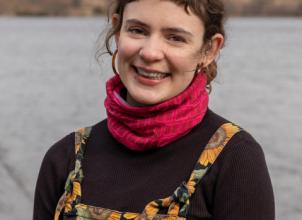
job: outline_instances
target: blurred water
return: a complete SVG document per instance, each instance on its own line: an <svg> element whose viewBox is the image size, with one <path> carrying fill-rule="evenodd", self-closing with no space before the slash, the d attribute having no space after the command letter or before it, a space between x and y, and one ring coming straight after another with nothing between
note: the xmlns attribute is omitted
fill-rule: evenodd
<svg viewBox="0 0 302 220"><path fill-rule="evenodd" d="M106 57L100 67L94 60L97 36L105 25L103 18L0 18L0 138L0 173L1 177L0 200L0 219L31 219L34 187L41 160L47 149L57 140L77 128L95 123L105 117L103 102L105 95L104 82L111 75L110 62ZM300 188L302 181L301 155L302 105L301 100L302 88L301 84L302 78L300 71L302 67L301 57L302 53L302 19L294 18L231 18L227 24L228 39L226 46L221 53L219 61L219 76L214 85L210 105L212 109L250 131L263 146L273 183L275 194L277 219L295 220L302 219L302 192Z"/></svg>

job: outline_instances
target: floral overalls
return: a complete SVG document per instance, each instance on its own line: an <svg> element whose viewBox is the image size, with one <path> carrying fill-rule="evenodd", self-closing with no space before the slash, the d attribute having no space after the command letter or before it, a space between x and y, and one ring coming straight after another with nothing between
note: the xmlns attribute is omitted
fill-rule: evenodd
<svg viewBox="0 0 302 220"><path fill-rule="evenodd" d="M172 195L166 198L154 200L147 204L141 213L121 212L104 208L91 206L81 203L81 183L83 179L82 161L83 159L87 140L91 131L91 127L83 128L75 132L75 154L76 158L75 163L75 169L69 173L65 186L65 191L57 205L55 213L54 220L58 220L62 211L63 213L63 219L86 220L151 220L151 219L158 220L166 219L169 220L185 220L189 208L190 198L194 192L197 185L228 142L236 133L240 131L239 127L231 123L224 123L213 135L201 154L187 183L183 182L175 191ZM165 214L159 214L159 210L167 210Z"/></svg>

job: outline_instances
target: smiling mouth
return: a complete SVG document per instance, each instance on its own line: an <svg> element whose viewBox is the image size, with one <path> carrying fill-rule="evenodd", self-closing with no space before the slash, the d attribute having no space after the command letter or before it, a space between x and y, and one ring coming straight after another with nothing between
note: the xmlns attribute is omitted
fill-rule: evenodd
<svg viewBox="0 0 302 220"><path fill-rule="evenodd" d="M134 66L133 67L134 69L137 74L146 78L156 80L160 80L165 78L171 75L172 74L167 73L157 72L153 72L147 71L141 68Z"/></svg>

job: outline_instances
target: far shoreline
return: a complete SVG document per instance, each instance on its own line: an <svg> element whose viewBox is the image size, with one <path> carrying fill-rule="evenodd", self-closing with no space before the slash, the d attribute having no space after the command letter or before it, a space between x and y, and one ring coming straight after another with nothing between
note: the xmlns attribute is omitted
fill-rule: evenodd
<svg viewBox="0 0 302 220"><path fill-rule="evenodd" d="M108 17L104 14L88 15L90 16L84 15L55 15L49 14L49 15L29 14L20 15L8 14L0 14L0 18L95 18L99 17L102 18L106 18ZM227 15L226 19L231 18L302 18L302 15L294 15L290 14L286 15L282 14L272 14L268 15L258 14L250 14L246 15L230 14L232 15Z"/></svg>

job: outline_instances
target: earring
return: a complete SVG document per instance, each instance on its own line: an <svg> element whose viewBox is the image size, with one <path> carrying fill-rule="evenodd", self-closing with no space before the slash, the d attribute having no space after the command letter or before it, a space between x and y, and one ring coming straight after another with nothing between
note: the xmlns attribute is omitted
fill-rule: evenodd
<svg viewBox="0 0 302 220"><path fill-rule="evenodd" d="M195 74L194 72L195 75L199 73L201 69L202 64L200 64L198 63L195 70Z"/></svg>
<svg viewBox="0 0 302 220"><path fill-rule="evenodd" d="M200 63L198 63L195 70L195 74L202 73L203 74L207 74L209 70L209 66L204 66L204 63L198 64Z"/></svg>
<svg viewBox="0 0 302 220"><path fill-rule="evenodd" d="M119 75L119 74L115 66L116 62L116 57L118 53L118 50L116 49L112 56L112 67L114 74Z"/></svg>

